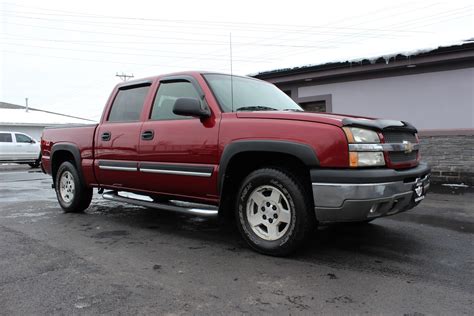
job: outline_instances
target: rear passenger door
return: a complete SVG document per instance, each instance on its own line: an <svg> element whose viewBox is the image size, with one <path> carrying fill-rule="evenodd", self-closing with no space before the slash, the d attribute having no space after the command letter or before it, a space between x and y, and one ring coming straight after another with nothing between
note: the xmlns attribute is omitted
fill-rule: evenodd
<svg viewBox="0 0 474 316"><path fill-rule="evenodd" d="M0 132L0 161L10 161L15 159L15 145L17 145L13 143L12 133L8 132Z"/></svg>
<svg viewBox="0 0 474 316"><path fill-rule="evenodd" d="M142 126L140 144L140 157L141 189L167 195L191 197L204 200L212 200L216 198L216 179L217 157L218 124L214 113L208 118L203 119L177 115L173 113L173 107L176 99L183 97L199 99L203 106L208 106L206 98L201 88L195 79L190 76L175 76L161 79L158 88L149 116Z"/></svg>
<svg viewBox="0 0 474 316"><path fill-rule="evenodd" d="M96 131L95 148L95 165L97 178L100 185L107 187L136 189L140 182L137 177L138 173L138 147L139 143L141 126L143 121L143 108L149 96L151 82L135 84L121 86L116 92L112 104L106 110L103 118Z"/></svg>

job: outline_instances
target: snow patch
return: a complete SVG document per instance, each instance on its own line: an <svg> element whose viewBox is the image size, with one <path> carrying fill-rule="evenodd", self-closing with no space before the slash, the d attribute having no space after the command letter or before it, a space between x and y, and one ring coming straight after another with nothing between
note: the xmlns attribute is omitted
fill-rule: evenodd
<svg viewBox="0 0 474 316"><path fill-rule="evenodd" d="M469 188L469 186L463 183L459 184L442 184L442 186L444 186L454 188Z"/></svg>
<svg viewBox="0 0 474 316"><path fill-rule="evenodd" d="M440 48L454 46L462 45L467 43L469 41L454 41L450 42L447 42L441 45L410 50L400 51L393 53L381 54L374 56L359 57L351 59L335 59L329 58L324 60L320 60L318 64L310 64L302 65L294 67L287 67L278 69L266 70L255 73L247 74L252 77L261 74L271 73L275 73L307 68L311 67L320 66L327 64L340 63L360 63L364 61L368 61L372 64L375 64L378 59L383 58L386 64L389 64L391 59L393 59L399 55L403 55L407 57L414 56L432 51Z"/></svg>

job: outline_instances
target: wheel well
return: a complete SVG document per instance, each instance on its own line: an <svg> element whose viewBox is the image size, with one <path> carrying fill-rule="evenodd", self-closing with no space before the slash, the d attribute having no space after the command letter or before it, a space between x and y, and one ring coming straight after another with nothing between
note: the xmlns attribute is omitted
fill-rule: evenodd
<svg viewBox="0 0 474 316"><path fill-rule="evenodd" d="M314 204L311 188L311 184L309 168L298 158L289 154L274 152L259 152L252 151L239 153L233 156L230 160L225 171L223 186L221 192L221 200L219 213L227 216L231 215L228 211L233 209L233 205L235 200L235 196L244 178L253 171L265 167L272 167L285 170L295 175L296 178L300 180L310 197L313 204Z"/></svg>
<svg viewBox="0 0 474 316"><path fill-rule="evenodd" d="M59 150L54 152L54 154L52 158L52 172L53 182L54 182L56 178L57 172L59 168L63 162L67 161L71 163L76 167L77 167L75 161L74 156L70 151L64 150Z"/></svg>

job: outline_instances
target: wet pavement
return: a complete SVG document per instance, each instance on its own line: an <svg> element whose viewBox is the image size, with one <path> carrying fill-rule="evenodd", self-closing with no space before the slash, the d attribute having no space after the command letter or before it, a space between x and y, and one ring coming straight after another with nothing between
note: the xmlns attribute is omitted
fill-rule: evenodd
<svg viewBox="0 0 474 316"><path fill-rule="evenodd" d="M474 314L474 194L472 190L434 191L419 207L406 213L378 220L368 225L336 225L318 228L305 249L288 258L276 258L260 255L247 248L234 228L214 221L105 201L96 194L90 208L83 214L63 214L58 205L49 177L27 167L0 167L0 314L12 315L47 314L242 314L397 314L412 315L435 314Z"/></svg>

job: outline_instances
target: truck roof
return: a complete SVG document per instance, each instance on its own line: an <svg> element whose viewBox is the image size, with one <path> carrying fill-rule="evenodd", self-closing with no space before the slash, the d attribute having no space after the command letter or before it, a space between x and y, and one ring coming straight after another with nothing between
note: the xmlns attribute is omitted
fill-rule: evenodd
<svg viewBox="0 0 474 316"><path fill-rule="evenodd" d="M135 85L143 83L151 82L159 78L164 77L173 76L186 75L191 76L208 74L212 74L231 75L228 73L223 73L215 71L182 71L180 72L176 72L163 74L152 76L142 78L133 80L131 80L117 84L117 88L123 87L124 86ZM261 80L255 78L246 76L238 75L233 74L232 76L237 77L241 77L256 80Z"/></svg>

